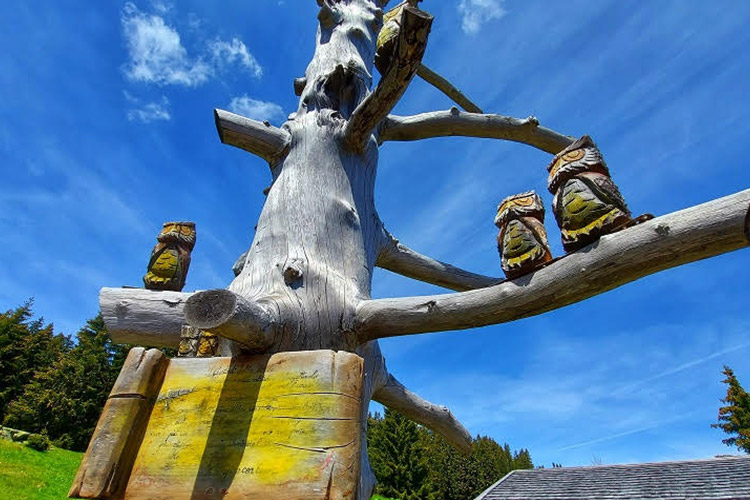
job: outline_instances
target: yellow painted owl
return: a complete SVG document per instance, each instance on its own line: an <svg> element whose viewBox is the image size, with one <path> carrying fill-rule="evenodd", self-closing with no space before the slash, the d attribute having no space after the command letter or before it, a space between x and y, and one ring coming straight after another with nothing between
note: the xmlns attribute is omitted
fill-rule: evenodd
<svg viewBox="0 0 750 500"><path fill-rule="evenodd" d="M495 220L495 224L500 230L497 238L498 248L501 258L501 267L509 280L531 272L552 259L551 252L548 242L546 231L543 224L545 212L542 200L533 190L505 198L499 205Z"/></svg>
<svg viewBox="0 0 750 500"><path fill-rule="evenodd" d="M168 222L163 225L162 231L157 237L158 242L152 251L146 274L143 278L144 284L147 289L158 290L170 290L179 291L183 288L191 260L191 253L196 241L196 231L194 222Z"/></svg>
<svg viewBox="0 0 750 500"><path fill-rule="evenodd" d="M610 176L606 163L596 145L589 136L584 136L556 155L548 167L549 174L548 183L549 191L554 195L553 210L557 223L561 230L563 247L569 252L577 250L593 242L603 235L609 233L631 220L631 215L623 198Z"/></svg>
<svg viewBox="0 0 750 500"><path fill-rule="evenodd" d="M397 38L400 31L400 26L401 14L404 7L408 6L417 7L418 0L404 0L386 13L383 17L383 25L378 34L376 45L376 53L374 63L381 75L385 73L389 66Z"/></svg>

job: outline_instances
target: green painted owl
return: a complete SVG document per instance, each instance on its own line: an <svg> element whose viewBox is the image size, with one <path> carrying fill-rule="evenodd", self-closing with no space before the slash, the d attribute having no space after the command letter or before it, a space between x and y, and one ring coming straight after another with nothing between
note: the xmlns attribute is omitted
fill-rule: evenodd
<svg viewBox="0 0 750 500"><path fill-rule="evenodd" d="M195 224L191 222L168 222L163 225L161 233L157 237L158 242L152 251L146 274L143 278L144 284L147 289L158 290L169 290L180 291L184 286L191 259L191 252L194 247L196 240Z"/></svg>
<svg viewBox="0 0 750 500"><path fill-rule="evenodd" d="M542 200L534 191L530 191L505 198L500 204L495 220L495 224L500 230L497 238L498 248L501 258L501 266L508 279L513 279L533 271L552 259L546 232L543 223L545 212Z"/></svg>
<svg viewBox="0 0 750 500"><path fill-rule="evenodd" d="M561 230L563 247L568 253L577 250L595 241L601 236L609 233L631 220L631 214L621 194L612 180L604 159L593 140L588 136L584 136L556 155L548 167L549 173L548 184L549 191L554 195L553 210L557 223Z"/></svg>

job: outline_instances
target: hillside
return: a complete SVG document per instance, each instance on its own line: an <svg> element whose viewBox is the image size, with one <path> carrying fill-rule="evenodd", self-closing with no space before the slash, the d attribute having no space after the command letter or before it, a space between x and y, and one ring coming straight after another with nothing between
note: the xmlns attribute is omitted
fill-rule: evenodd
<svg viewBox="0 0 750 500"><path fill-rule="evenodd" d="M0 439L0 498L4 499L25 500L62 500L67 498L67 493L83 454L52 447L47 452L39 452L29 448L20 443Z"/></svg>

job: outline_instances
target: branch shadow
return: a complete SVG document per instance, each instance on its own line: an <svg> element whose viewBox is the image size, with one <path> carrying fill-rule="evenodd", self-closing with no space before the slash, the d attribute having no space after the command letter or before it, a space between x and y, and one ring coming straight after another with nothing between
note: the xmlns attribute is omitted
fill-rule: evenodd
<svg viewBox="0 0 750 500"><path fill-rule="evenodd" d="M253 418L263 375L270 356L236 356L232 357L213 418L205 448L203 452L190 500L215 500L223 498L229 491L242 460L246 448L249 429Z"/></svg>

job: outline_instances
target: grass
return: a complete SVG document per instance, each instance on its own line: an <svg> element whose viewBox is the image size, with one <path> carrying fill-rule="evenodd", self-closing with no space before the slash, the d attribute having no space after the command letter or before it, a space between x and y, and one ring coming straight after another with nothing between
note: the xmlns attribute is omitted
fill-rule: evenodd
<svg viewBox="0 0 750 500"><path fill-rule="evenodd" d="M52 447L47 452L38 452L20 443L0 439L0 499L17 500L62 500L67 498L67 494L83 454Z"/></svg>
<svg viewBox="0 0 750 500"><path fill-rule="evenodd" d="M0 499L25 500L62 500L67 498L67 494L83 454L52 447L47 452L40 452L33 450L22 444L0 438ZM378 495L374 495L370 500L395 500Z"/></svg>

